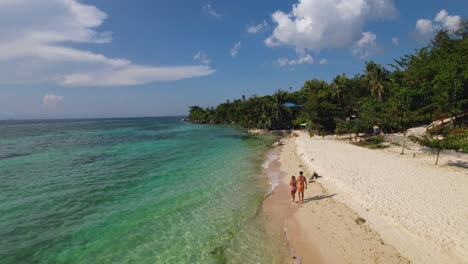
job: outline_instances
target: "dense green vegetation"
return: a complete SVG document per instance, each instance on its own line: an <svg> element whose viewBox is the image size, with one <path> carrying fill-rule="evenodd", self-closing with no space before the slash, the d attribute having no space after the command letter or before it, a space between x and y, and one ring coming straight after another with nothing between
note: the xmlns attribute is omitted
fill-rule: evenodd
<svg viewBox="0 0 468 264"><path fill-rule="evenodd" d="M349 134L358 132L370 133L375 123L386 133L397 132L405 133L411 127L427 124L441 118L454 117L468 110L468 26L465 20L457 32L439 31L430 44L398 59L387 68L372 61L366 63L365 68L361 74L351 77L344 74L338 75L331 83L317 79L307 80L299 91L289 92L278 90L273 95L245 97L229 102L223 103L214 108L204 109L194 105L190 109L189 120L193 122L216 124L235 124L250 128L281 129L298 128L301 123L317 133ZM287 107L283 105L286 101L304 106L300 109ZM461 129L467 129L462 119L457 125Z"/></svg>

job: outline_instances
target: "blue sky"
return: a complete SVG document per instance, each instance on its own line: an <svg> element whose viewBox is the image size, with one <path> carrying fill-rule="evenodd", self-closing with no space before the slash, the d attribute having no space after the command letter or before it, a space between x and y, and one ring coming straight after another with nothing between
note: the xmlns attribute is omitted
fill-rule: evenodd
<svg viewBox="0 0 468 264"><path fill-rule="evenodd" d="M245 96L271 94L277 89L300 89L305 80L315 78L329 80L343 72L351 76L362 72L365 61L372 60L384 64L427 43L439 27L445 27L455 31L461 20L467 17L468 3L460 0L434 1L344 0L281 0L231 1L173 0L169 1L147 0L132 1L128 0L0 0L0 119L160 116L169 115L186 115L189 105L214 106L225 101Z"/></svg>

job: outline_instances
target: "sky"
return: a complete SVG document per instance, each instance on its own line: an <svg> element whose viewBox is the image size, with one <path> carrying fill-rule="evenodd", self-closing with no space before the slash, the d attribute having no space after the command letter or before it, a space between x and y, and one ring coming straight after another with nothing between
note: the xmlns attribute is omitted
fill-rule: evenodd
<svg viewBox="0 0 468 264"><path fill-rule="evenodd" d="M331 81L337 74L346 73L349 77L362 73L366 61L373 60L384 65L427 44L439 29L456 30L468 14L468 2L460 0L405 1L401 0L244 0L230 1L208 0L0 0L0 119L90 118L186 115L190 105L209 107L244 96L272 94L277 89L296 91L300 89L306 80L317 78Z"/></svg>

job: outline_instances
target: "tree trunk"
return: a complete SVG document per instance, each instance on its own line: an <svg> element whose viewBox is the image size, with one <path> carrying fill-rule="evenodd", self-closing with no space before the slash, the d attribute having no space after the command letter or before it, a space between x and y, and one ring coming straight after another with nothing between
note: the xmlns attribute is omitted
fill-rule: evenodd
<svg viewBox="0 0 468 264"><path fill-rule="evenodd" d="M402 150L400 154L401 155L405 154L404 153L404 151L406 144L406 131L404 131L403 135L404 133L403 145Z"/></svg>
<svg viewBox="0 0 468 264"><path fill-rule="evenodd" d="M437 149L437 156L435 165L438 165L438 162L440 153L440 149Z"/></svg>

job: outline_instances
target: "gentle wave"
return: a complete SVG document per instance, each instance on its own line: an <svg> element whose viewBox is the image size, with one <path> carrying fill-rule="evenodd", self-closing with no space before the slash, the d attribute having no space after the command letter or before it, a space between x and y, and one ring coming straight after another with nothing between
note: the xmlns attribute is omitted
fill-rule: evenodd
<svg viewBox="0 0 468 264"><path fill-rule="evenodd" d="M280 172L277 170L272 170L270 167L273 162L277 160L278 160L279 156L273 151L270 151L272 152L268 153L265 161L262 165L262 167L269 180L270 189L268 194L272 193L279 185L280 181Z"/></svg>

